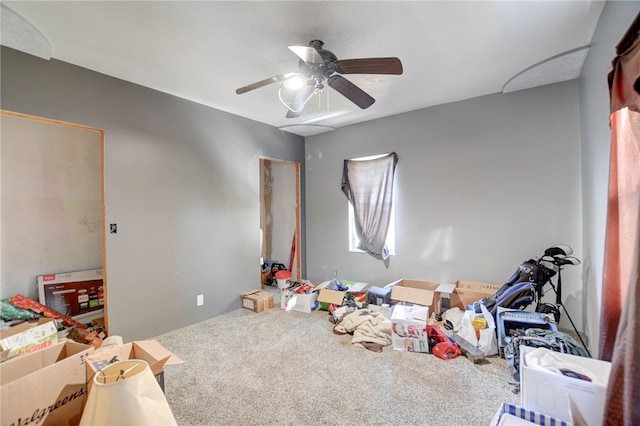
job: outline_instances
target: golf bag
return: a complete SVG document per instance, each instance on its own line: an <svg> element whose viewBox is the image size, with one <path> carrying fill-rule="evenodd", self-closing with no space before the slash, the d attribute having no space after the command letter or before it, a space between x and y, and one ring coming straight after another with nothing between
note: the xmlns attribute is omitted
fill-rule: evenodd
<svg viewBox="0 0 640 426"><path fill-rule="evenodd" d="M553 264L543 260L539 260L529 259L521 264L507 282L500 287L495 294L489 297L485 297L471 304L466 309L473 310L477 313L481 312L480 304L484 305L495 318L497 312L497 308L500 307L511 309L524 310L532 303L541 299L544 285L557 273ZM552 313L558 322L559 319L559 311L554 305L538 303L538 311L545 313Z"/></svg>
<svg viewBox="0 0 640 426"><path fill-rule="evenodd" d="M485 297L467 307L468 310L473 310L477 313L481 313L480 304L484 305L492 316L496 316L498 306L511 309L523 310L528 306L535 301L535 291L533 285L528 282L521 282L514 285L510 285L504 284L492 297Z"/></svg>
<svg viewBox="0 0 640 426"><path fill-rule="evenodd" d="M552 335L545 331L541 331L545 336L519 336L517 344L521 343L533 346L539 345L548 347L553 350L576 354L582 356L590 356L588 349L562 302L562 294L561 271L565 265L579 265L581 261L570 255L574 253L571 247L564 245L557 245L546 249L541 257L523 262L505 284L492 296L483 298L468 305L466 310L471 310L477 313L481 313L481 305L484 305L495 319L497 312L497 308L501 307L509 309L522 310L526 309L530 304L535 302L535 312L554 315L556 325L560 319L560 313L559 306L563 308L569 321L582 344L582 349L577 345L570 336L558 332ZM543 303L542 299L545 293L544 289L545 285L549 285L556 295L555 303ZM555 286L550 278L557 275ZM515 349L511 352L518 353Z"/></svg>

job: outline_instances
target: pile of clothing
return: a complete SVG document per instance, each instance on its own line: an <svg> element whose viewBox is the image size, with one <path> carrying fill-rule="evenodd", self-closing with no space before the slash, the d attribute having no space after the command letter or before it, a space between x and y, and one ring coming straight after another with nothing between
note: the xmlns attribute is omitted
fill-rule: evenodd
<svg viewBox="0 0 640 426"><path fill-rule="evenodd" d="M360 345L369 350L376 352L381 352L385 346L391 345L391 321L379 312L372 311L368 309L361 309L345 307L343 315L334 311L333 316L335 324L333 330L335 334L342 335L349 334L353 336L351 342L353 344Z"/></svg>

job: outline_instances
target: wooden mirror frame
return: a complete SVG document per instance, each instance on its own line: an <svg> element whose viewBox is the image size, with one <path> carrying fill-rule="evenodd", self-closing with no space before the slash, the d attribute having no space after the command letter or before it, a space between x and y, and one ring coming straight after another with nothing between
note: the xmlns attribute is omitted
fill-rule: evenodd
<svg viewBox="0 0 640 426"><path fill-rule="evenodd" d="M100 216L102 264L103 274L104 315L104 326L108 334L108 304L106 248L105 203L104 192L105 194L104 163L104 150L105 134L104 130L98 128L72 123L41 117L20 113L0 109L0 115L28 120L58 126L63 126L71 128L85 130L98 133L100 142L100 172Z"/></svg>
<svg viewBox="0 0 640 426"><path fill-rule="evenodd" d="M301 258L301 197L300 174L300 163L291 161L262 156L259 158L260 176L260 224L262 230L262 224L264 217L264 197L263 178L262 174L263 164L268 161L275 163L287 165L293 167L295 179L295 196L294 200L295 206L295 236L292 242L295 248L293 262L295 273L291 279L298 281L302 281ZM264 259L267 260L278 260L283 261L288 268L290 260L288 257L287 259ZM260 254L262 258L265 253L263 253L265 243L261 240ZM264 240L270 238L269 233L265 231Z"/></svg>

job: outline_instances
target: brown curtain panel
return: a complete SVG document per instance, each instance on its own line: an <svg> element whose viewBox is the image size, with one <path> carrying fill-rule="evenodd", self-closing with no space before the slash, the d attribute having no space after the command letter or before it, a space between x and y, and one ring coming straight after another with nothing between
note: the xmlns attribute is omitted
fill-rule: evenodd
<svg viewBox="0 0 640 426"><path fill-rule="evenodd" d="M600 359L612 361L612 367L608 385L604 424L609 425L640 425L640 329L638 324L640 304L639 258L640 254L640 15L638 15L632 25L616 48L617 57L613 61L613 70L609 76L611 111L610 121L611 134L609 183L601 314L600 323Z"/></svg>

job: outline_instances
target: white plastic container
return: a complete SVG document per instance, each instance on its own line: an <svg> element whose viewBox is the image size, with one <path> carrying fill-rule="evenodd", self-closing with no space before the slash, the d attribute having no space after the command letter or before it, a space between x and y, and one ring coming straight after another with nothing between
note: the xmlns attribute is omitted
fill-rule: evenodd
<svg viewBox="0 0 640 426"><path fill-rule="evenodd" d="M290 271L285 270L281 270L281 271L276 272L275 276L277 284L277 287L282 290L287 288L291 285L289 281L292 275Z"/></svg>

